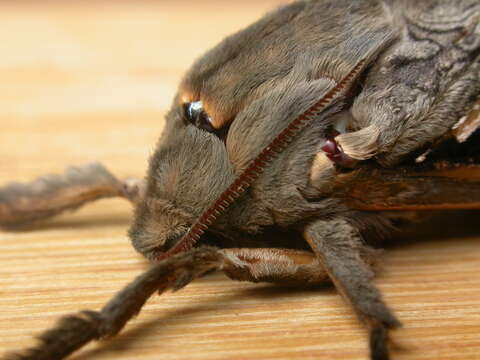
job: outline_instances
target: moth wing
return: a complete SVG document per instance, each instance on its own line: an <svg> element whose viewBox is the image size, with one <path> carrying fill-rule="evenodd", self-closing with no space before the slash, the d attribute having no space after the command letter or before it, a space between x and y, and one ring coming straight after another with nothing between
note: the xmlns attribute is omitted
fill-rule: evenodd
<svg viewBox="0 0 480 360"><path fill-rule="evenodd" d="M366 167L337 177L335 196L342 198L350 207L361 210L372 211L405 210L416 210L480 209L480 162L478 156L473 158L473 162L457 162L453 160L444 160L436 162L428 166L417 165L392 169L370 168Z"/></svg>

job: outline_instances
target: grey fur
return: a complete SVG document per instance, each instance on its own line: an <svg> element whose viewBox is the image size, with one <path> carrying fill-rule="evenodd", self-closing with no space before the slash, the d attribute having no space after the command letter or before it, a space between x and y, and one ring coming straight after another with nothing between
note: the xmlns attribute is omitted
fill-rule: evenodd
<svg viewBox="0 0 480 360"><path fill-rule="evenodd" d="M155 290L178 289L206 271L219 270L238 280L278 282L306 286L322 283L327 275L369 328L371 360L388 360L388 330L400 324L382 300L380 293L370 281L374 274L369 267L379 255L364 244L364 233L373 232L383 235L389 232L391 217L382 212L390 210L428 210L442 208L480 208L480 163L478 139L478 107L472 106L479 98L480 0L311 0L296 2L270 14L249 27L227 38L195 63L183 79L150 164L146 182L135 184L132 199L136 204L134 220L129 232L134 247L148 258L156 259L177 244L190 227L274 137L337 85L361 63L361 73L346 85L286 149L265 168L261 176L210 228L223 250L200 247L160 262L122 291L101 311L66 318L53 330L44 334L45 343L30 353L59 354L60 358L91 340L118 332ZM183 112L184 103L201 101L215 129L225 129L226 139L195 127ZM470 151L467 163L457 164L456 159L442 158L442 142L455 136L461 138ZM335 141L344 153L354 159L367 161L352 162L356 168L347 170L329 160L322 150L327 142ZM11 186L2 200L9 206L25 193ZM423 164L418 165L409 160L429 148ZM336 134L334 130L339 119L346 133ZM75 181L58 181L61 188ZM78 334L83 329L90 329L90 335ZM62 341L70 346L61 348Z"/></svg>
<svg viewBox="0 0 480 360"><path fill-rule="evenodd" d="M172 247L195 220L249 164L276 135L333 87L362 59L367 63L359 83L350 87L354 97L340 96L275 159L246 193L240 198L211 226L210 231L221 234L224 244L247 247L268 228L275 227L303 230L306 224L315 223L318 234L322 234L320 223L330 230L341 219L347 219L354 229L372 229L380 233L386 233L390 222L379 213L367 215L351 207L352 202L333 192L342 181L342 171L327 160L321 160L321 145L328 137L338 112L347 120L346 131L335 138L346 154L359 160L373 159L377 168L393 166L439 140L451 136L451 128L470 110L480 91L478 78L480 35L476 21L480 15L480 1L461 0L453 6L442 0L412 1L381 1L313 0L294 3L269 15L242 31L226 39L194 64L181 83L149 170L149 183L145 200L137 209L130 233L134 246L149 258L155 258ZM399 325L386 309L375 289L370 294L354 292L356 287L342 286L348 279L337 274L325 258L338 245L355 241L351 231L339 232L337 239L329 239L315 250L332 277L343 277L333 281L358 313L365 314L364 303L374 312L365 316L371 331L372 359L388 359L387 328ZM215 128L229 128L224 145L213 134L191 129L182 112L183 103L201 101ZM338 263L358 275L355 280L372 289L367 271L350 260L355 259L355 248L347 248ZM395 184L396 179L382 191L401 203L404 195ZM428 193L421 197L425 210L430 206ZM474 195L471 207L478 207L478 195ZM355 189L355 183L344 184L345 188ZM289 246L295 248L303 246L292 241ZM279 246L272 240L266 240L273 247ZM197 131L195 140L188 135Z"/></svg>
<svg viewBox="0 0 480 360"><path fill-rule="evenodd" d="M379 132L376 152L367 154L360 159L375 157L385 166L396 165L413 151L424 146L448 132L455 123L471 106L480 91L479 65L480 37L480 25L478 19L480 12L480 4L477 0L439 1L429 0L425 1L406 0L392 2L391 13L395 24L403 24L398 31L398 40L388 48L376 62L365 81L364 88L355 101L351 110L353 120L352 131L371 127Z"/></svg>

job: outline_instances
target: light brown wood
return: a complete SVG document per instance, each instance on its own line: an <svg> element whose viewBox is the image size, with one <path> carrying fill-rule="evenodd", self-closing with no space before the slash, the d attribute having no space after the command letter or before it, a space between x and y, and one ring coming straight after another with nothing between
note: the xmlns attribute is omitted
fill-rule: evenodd
<svg viewBox="0 0 480 360"><path fill-rule="evenodd" d="M182 73L196 57L227 34L248 24L281 1L172 1L48 2L25 2L5 1L0 3L0 132L0 184L13 180L25 181L48 172L59 172L69 165L101 160L117 175L142 175L163 123L163 118ZM140 359L367 359L366 334L350 310L332 288L311 291L278 289L271 286L235 282L215 274L195 282L180 292L152 298L139 316L115 339L90 346L73 356L75 360ZM131 213L130 204L121 200L106 200L89 206L74 214L67 214L27 232L0 232L0 352L31 344L31 336L52 325L61 315L83 309L98 309L118 290L146 267L147 263L131 249L126 235ZM399 238L410 241L385 251L384 268L377 281L387 300L404 324L404 328L394 333L393 339L403 350L395 350L395 360L480 359L480 240L477 213L471 212L440 231L431 223L423 227L425 233L407 234Z"/></svg>

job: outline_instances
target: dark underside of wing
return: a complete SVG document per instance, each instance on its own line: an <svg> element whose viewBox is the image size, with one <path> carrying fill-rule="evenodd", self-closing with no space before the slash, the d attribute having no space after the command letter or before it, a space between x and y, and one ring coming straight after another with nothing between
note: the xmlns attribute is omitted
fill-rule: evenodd
<svg viewBox="0 0 480 360"><path fill-rule="evenodd" d="M367 164L356 170L339 175L335 193L352 208L369 211L402 210L436 210L459 209L480 209L480 129L476 129L463 144L453 138L439 144L430 150L423 161L417 163L414 159L408 164L390 169L380 168L372 164Z"/></svg>

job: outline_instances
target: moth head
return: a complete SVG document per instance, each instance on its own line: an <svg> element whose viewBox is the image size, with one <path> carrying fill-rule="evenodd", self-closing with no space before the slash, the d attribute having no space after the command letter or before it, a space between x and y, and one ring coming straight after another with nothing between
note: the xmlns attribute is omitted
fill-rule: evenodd
<svg viewBox="0 0 480 360"><path fill-rule="evenodd" d="M183 236L192 224L215 199L233 179L233 169L228 159L224 144L216 135L203 130L191 124L185 124L183 110L174 105L174 109L167 117L167 125L156 149L150 160L144 195L136 205L134 220L129 232L130 237L136 250L151 259L155 259L173 247Z"/></svg>
<svg viewBox="0 0 480 360"><path fill-rule="evenodd" d="M234 122L237 115L254 101L266 95L287 77L297 75L292 73L298 52L299 40L293 36L294 26L288 25L307 5L303 2L296 2L269 14L251 26L236 33L226 38L195 61L185 75L179 86L180 102L187 104L197 104L201 103L201 107L210 118L210 125L217 130L224 129Z"/></svg>

